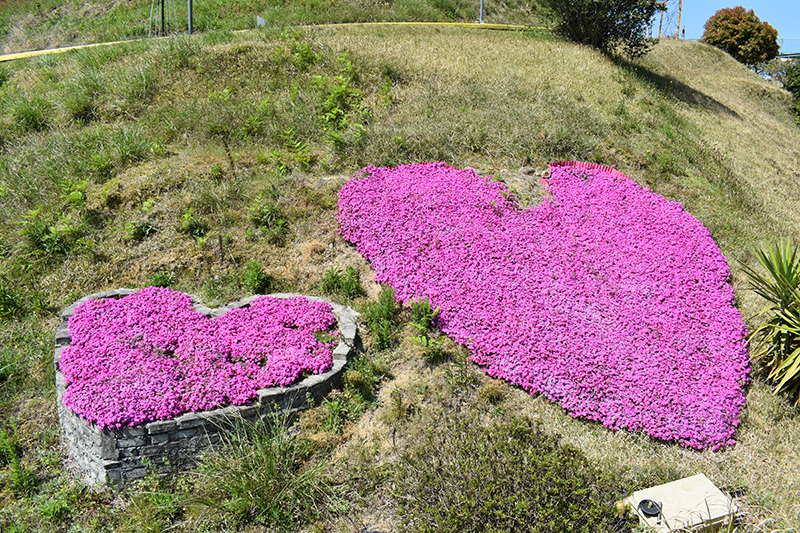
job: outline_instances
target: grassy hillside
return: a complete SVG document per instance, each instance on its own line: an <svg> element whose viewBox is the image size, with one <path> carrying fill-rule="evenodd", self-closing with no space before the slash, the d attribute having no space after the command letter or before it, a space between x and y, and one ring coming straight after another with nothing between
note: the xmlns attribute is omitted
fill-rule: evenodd
<svg viewBox="0 0 800 533"><path fill-rule="evenodd" d="M81 1L46 0L35 2L28 0L0 1L0 52L9 53L156 35L160 29L160 3L151 11L152 2L147 0ZM271 0L204 0L193 4L193 29L198 32L250 29L256 27L256 16L263 18L267 24L312 24L393 21L475 22L479 17L479 3L462 0L403 0L351 2L345 0L276 2ZM541 22L535 2L506 0L485 4L484 19L488 23L536 25ZM167 1L165 15L168 33L185 33L188 29L187 1Z"/></svg>
<svg viewBox="0 0 800 533"><path fill-rule="evenodd" d="M643 185L679 203L708 227L730 263L740 309L749 318L761 305L744 284L740 262L754 265L750 249L784 236L800 237L800 132L789 111L790 98L721 52L701 44L666 40L634 64L538 34L435 27L358 26L312 30L277 28L238 34L223 31L45 57L3 65L0 92L0 214L0 312L2 316L2 438L14 440L16 461L3 461L4 525L18 523L21 530L141 529L172 524L178 529L233 527L230 513L205 504L219 493L193 478L168 487L154 480L116 499L67 482L57 452L50 346L58 311L81 295L115 287L169 284L217 304L256 290L293 290L319 294L330 271L354 267L369 296L344 298L367 313L378 292L368 264L336 234L336 191L359 167L440 160L505 180L529 206L539 198L538 178L528 170L545 171L548 161L577 159L613 165ZM401 481L420 474L414 451L445 445L425 439L444 421L467 442L477 438L459 420L475 417L504 435L512 414L540 421L543 432L576 449L614 482L597 482L608 496L704 471L719 487L738 495L750 511L740 531L788 530L798 527L800 419L785 399L773 397L759 376L754 379L737 445L718 452L696 452L566 417L557 406L479 375L455 346L444 360L430 365L402 331L394 349L367 351L345 389L302 418L300 428L319 445L312 461L325 471L339 498L318 507L313 531L350 531L367 526L388 530L410 529L415 511ZM245 530L266 530L245 520Z"/></svg>

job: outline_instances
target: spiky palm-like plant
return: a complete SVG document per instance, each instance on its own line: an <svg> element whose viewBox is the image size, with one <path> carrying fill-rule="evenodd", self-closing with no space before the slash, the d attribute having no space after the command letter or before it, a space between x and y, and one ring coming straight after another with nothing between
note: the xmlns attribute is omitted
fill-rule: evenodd
<svg viewBox="0 0 800 533"><path fill-rule="evenodd" d="M755 250L756 257L766 270L766 276L750 267L744 266L745 271L749 278L751 289L770 304L757 316L766 315L770 316L766 322L750 333L748 340L754 345L754 359L764 359L766 367L769 371L768 379L776 385L774 393L786 392L793 398L796 406L800 401L800 251L790 240L784 240L765 250Z"/></svg>

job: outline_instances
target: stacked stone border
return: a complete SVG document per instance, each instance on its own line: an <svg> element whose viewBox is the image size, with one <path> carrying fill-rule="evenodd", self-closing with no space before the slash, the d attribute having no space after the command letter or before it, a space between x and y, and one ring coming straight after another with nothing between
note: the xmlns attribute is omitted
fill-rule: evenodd
<svg viewBox="0 0 800 533"><path fill-rule="evenodd" d="M91 299L108 298L121 298L137 291L133 289L117 289L87 296L75 302L61 314L62 321L56 332L54 361L56 373L57 408L61 432L61 441L69 466L91 486L105 485L120 488L155 471L159 475L169 475L189 470L195 467L202 452L220 441L220 433L238 421L269 423L276 414L288 416L309 406L309 402L319 403L324 395L341 385L345 365L354 354L359 343L357 321L359 315L351 309L325 299L293 293L277 293L268 296L284 299L303 296L310 300L327 302L331 305L338 322L340 342L333 352L333 366L328 372L310 376L291 386L259 389L254 403L243 406L230 406L202 412L189 412L169 420L148 422L137 426L101 430L96 424L88 422L63 405L62 399L65 389L65 381L59 367L62 349L70 344L68 321L78 305ZM248 297L211 310L192 295L194 309L207 316L217 318L232 309L249 306L259 295Z"/></svg>

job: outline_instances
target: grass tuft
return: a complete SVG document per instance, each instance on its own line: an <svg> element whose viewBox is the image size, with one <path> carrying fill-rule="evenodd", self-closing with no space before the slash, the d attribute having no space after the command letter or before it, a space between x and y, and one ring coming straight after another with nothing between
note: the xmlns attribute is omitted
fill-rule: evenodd
<svg viewBox="0 0 800 533"><path fill-rule="evenodd" d="M292 531L299 525L313 520L319 513L327 492L327 484L321 472L322 463L309 463L315 449L311 442L289 434L288 419L276 414L269 423L238 421L231 432L225 436L222 448L206 457L199 471L199 504L221 514L227 527L236 527L243 523L252 522L282 531Z"/></svg>

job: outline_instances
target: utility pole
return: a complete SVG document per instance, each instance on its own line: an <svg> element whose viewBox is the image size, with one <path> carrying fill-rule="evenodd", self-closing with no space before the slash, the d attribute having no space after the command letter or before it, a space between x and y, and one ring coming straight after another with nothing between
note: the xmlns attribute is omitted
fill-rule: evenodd
<svg viewBox="0 0 800 533"><path fill-rule="evenodd" d="M662 7L665 8L661 10L660 15L658 38L662 38L662 34L663 14L666 7L666 2L658 2L655 4Z"/></svg>

